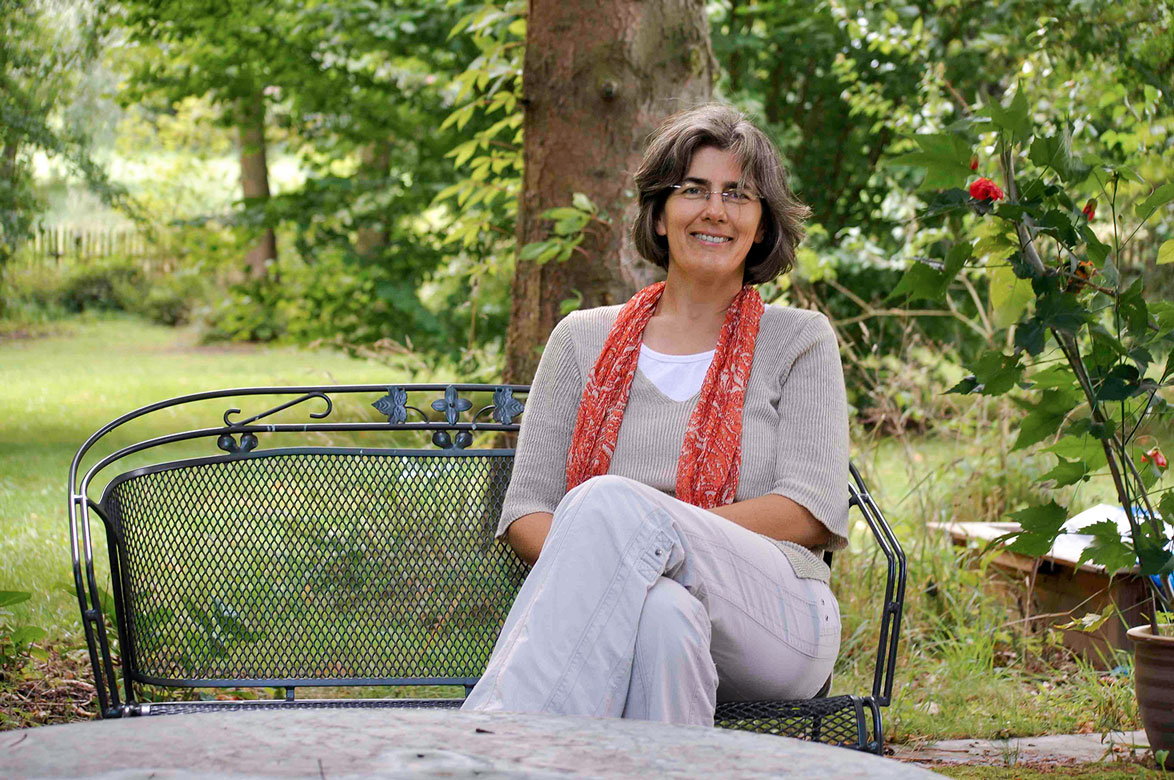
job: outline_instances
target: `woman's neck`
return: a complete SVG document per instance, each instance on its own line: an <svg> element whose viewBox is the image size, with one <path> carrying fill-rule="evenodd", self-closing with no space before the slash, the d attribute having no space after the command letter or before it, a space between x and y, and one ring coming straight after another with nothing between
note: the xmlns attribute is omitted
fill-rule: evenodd
<svg viewBox="0 0 1174 780"><path fill-rule="evenodd" d="M674 273L675 269L670 267L666 283L653 316L666 318L684 325L693 324L700 326L716 321L719 328L731 303L743 286L741 277L720 279L692 279L680 273Z"/></svg>
<svg viewBox="0 0 1174 780"><path fill-rule="evenodd" d="M741 280L708 280L703 284L691 282L671 269L666 284L652 317L645 328L642 339L651 349L666 354L694 354L714 349L729 307L741 288Z"/></svg>

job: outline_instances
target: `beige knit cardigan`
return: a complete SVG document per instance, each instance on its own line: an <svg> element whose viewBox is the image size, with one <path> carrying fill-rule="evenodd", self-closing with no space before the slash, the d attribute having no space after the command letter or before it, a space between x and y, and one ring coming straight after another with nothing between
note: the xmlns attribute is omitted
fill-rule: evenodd
<svg viewBox="0 0 1174 780"><path fill-rule="evenodd" d="M739 481L736 502L771 494L784 495L808 509L833 534L828 546L813 551L791 542L769 539L787 556L799 577L828 581L830 571L820 556L824 549L843 549L847 543L849 437L845 388L836 335L823 315L805 310L768 305L762 317L744 401ZM531 512L553 512L564 494L566 458L581 396L588 376L621 307L617 305L573 312L554 327L540 361L521 421L514 465L497 532L500 539L514 520ZM639 369L634 379L608 473L628 477L671 495L675 494L677 464L688 422L700 393L682 402L670 400Z"/></svg>

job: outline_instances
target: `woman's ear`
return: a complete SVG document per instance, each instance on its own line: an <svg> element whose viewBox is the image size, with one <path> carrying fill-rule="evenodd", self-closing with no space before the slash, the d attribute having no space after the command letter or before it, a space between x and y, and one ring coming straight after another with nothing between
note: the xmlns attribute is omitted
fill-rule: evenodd
<svg viewBox="0 0 1174 780"><path fill-rule="evenodd" d="M762 222L762 220L760 220L754 239L754 243L761 243L765 236L765 227Z"/></svg>
<svg viewBox="0 0 1174 780"><path fill-rule="evenodd" d="M665 225L663 209L656 219L655 224L655 231L658 236L667 236L667 230Z"/></svg>

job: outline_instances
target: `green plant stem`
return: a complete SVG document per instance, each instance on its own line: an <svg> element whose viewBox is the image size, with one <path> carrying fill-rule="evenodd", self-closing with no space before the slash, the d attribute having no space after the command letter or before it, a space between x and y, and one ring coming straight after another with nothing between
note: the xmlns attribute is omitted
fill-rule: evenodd
<svg viewBox="0 0 1174 780"><path fill-rule="evenodd" d="M1048 272L1033 244L1030 229L1034 226L1029 218L1025 215L1022 220L1014 222L1022 253L1035 272L1041 276L1045 276ZM1018 192L1015 180L1013 152L1008 144L1002 143L1001 159L1009 202L1018 204Z"/></svg>

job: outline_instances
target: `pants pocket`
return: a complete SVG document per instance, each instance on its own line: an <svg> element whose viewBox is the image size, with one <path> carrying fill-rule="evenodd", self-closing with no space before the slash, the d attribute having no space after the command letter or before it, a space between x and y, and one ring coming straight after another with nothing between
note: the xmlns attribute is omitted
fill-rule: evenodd
<svg viewBox="0 0 1174 780"><path fill-rule="evenodd" d="M826 584L816 581L805 580L796 582L797 588L782 590L781 605L786 633L780 638L792 648L806 656L818 659L834 658L839 652L841 626L838 604ZM811 582L812 586L802 587Z"/></svg>

